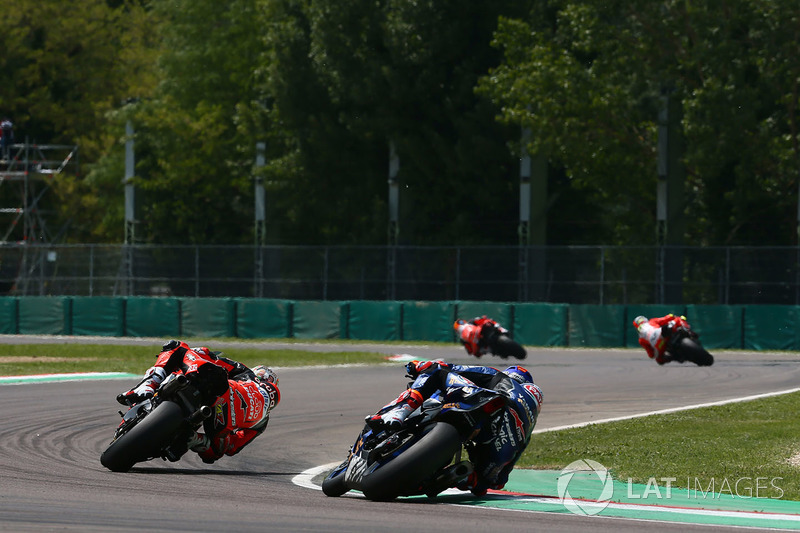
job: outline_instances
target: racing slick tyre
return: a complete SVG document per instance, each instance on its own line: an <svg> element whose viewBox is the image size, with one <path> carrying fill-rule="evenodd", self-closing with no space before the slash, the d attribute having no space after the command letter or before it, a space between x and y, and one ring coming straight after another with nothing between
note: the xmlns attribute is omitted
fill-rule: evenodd
<svg viewBox="0 0 800 533"><path fill-rule="evenodd" d="M513 357L517 359L524 359L526 356L526 351L522 346L505 334L501 334L496 336L493 340L491 347L492 353L503 358Z"/></svg>
<svg viewBox="0 0 800 533"><path fill-rule="evenodd" d="M711 366L714 361L713 356L701 346L687 336L681 339L676 351L677 354L681 360L693 362L699 366Z"/></svg>
<svg viewBox="0 0 800 533"><path fill-rule="evenodd" d="M127 432L115 439L102 454L100 460L102 465L114 472L127 472L135 463L155 457L161 449L168 445L174 438L177 432L181 430L185 418L181 406L171 401L163 401L153 411Z"/></svg>
<svg viewBox="0 0 800 533"><path fill-rule="evenodd" d="M458 430L450 424L443 422L436 422L430 431L396 458L377 470L363 477L360 488L367 499L378 501L388 501L402 495L415 493L425 481L450 462L461 447L461 440Z"/></svg>
<svg viewBox="0 0 800 533"><path fill-rule="evenodd" d="M331 497L337 497L342 495L349 491L345 484L345 477L347 470L345 467L340 473L335 476L325 478L322 483L322 490L325 495Z"/></svg>

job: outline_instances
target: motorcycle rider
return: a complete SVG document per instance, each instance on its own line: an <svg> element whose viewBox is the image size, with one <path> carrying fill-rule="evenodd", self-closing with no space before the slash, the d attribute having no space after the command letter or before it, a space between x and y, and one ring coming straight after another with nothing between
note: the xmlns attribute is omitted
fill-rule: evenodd
<svg viewBox="0 0 800 533"><path fill-rule="evenodd" d="M674 330L679 327L683 327L691 332L691 327L687 321L685 316L677 316L673 314L669 314L662 317L658 317L649 319L641 315L636 317L633 322L633 326L637 329L639 337L638 342L646 351L649 357L662 365L675 359L667 350L669 340Z"/></svg>
<svg viewBox="0 0 800 533"><path fill-rule="evenodd" d="M192 381L205 394L204 403L212 406L212 416L204 422L205 433L191 432L172 445L166 458L175 462L189 449L198 453L205 463L212 463L224 455L234 455L264 431L267 425L270 411L280 402L279 380L274 371L262 364L251 369L241 363L221 356L221 352L214 352L206 347L191 348L184 342L171 340L164 344L154 366L147 370L142 381L128 391L117 396L117 401L124 405L132 405L151 397L162 381L171 373L180 372Z"/></svg>
<svg viewBox="0 0 800 533"><path fill-rule="evenodd" d="M156 363L146 371L141 382L128 391L117 396L117 401L123 405L131 405L153 396L155 391L160 384L169 374L179 371L191 379L200 380L202 385L210 391L214 398L207 398L208 403L228 390L228 378L234 379L251 371L243 364L221 356L221 352L213 352L206 347L190 348L185 342L170 340L162 346L162 351L157 357Z"/></svg>
<svg viewBox="0 0 800 533"><path fill-rule="evenodd" d="M461 319L456 320L453 326L458 336L460 341L468 353L477 357L480 357L489 351L488 341L491 331L497 328L501 328L498 323L484 315L481 317L476 317L469 321Z"/></svg>
<svg viewBox="0 0 800 533"><path fill-rule="evenodd" d="M232 456L237 453L265 430L269 421L269 414L280 401L279 379L273 370L263 365L258 365L248 374L241 374L235 379L230 379L228 392L219 397L212 407L212 415L204 423L205 433L194 432L185 444L186 448L180 446L176 447L177 457L170 460L177 460L187 448L197 453L204 462L210 464L225 455Z"/></svg>
<svg viewBox="0 0 800 533"><path fill-rule="evenodd" d="M542 391L534 382L531 373L519 365L510 366L501 372L493 367L456 365L440 361L415 361L406 364L407 375L415 381L395 400L382 408L374 415L367 417L366 423L376 430L386 429L393 430L401 428L409 414L435 393L453 385L474 385L499 392L506 397L506 407L495 414L489 424L484 425L474 439L476 445L467 448L474 470L468 477L457 485L459 489L471 491L474 495L483 496L489 488L500 489L507 483L509 474L528 444L543 401Z"/></svg>

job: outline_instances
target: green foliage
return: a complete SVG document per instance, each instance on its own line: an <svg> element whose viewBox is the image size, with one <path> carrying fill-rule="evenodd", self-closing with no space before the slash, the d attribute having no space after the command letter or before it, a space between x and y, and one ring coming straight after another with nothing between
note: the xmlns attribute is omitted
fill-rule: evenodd
<svg viewBox="0 0 800 533"><path fill-rule="evenodd" d="M141 242L250 244L254 236L254 177L263 178L267 193L267 240L271 243L383 244L388 224L387 175L390 142L400 157L400 242L408 244L509 244L517 241L519 128L531 129L530 151L549 159L548 242L552 244L654 244L657 120L665 93L681 105L686 167L686 244L794 244L800 146L797 110L800 78L799 4L788 0L738 0L722 3L624 1L616 0L495 2L368 0L197 0L14 0L2 9L6 24L0 38L0 114L13 118L19 140L80 145L81 174L56 178L41 206L69 227L64 239L74 242L119 242L123 235L124 127L128 120L136 127L136 186L141 200L136 234ZM266 167L254 170L255 144L266 142Z"/></svg>
<svg viewBox="0 0 800 533"><path fill-rule="evenodd" d="M563 166L572 190L588 192L596 210L609 223L603 233L604 243L653 243L656 158L656 122L660 95L665 92L680 101L684 114L682 125L686 141L688 243L695 244L786 244L794 242L797 186L797 88L800 65L796 35L800 9L796 3L741 0L726 3L648 2L643 0L628 2L554 0L537 18L502 20L494 42L504 53L504 62L481 80L480 89L502 108L501 121L532 128L531 150L544 152L553 163Z"/></svg>
<svg viewBox="0 0 800 533"><path fill-rule="evenodd" d="M152 29L158 21L137 1L115 2L113 6L103 0L14 0L3 6L4 30L0 34L0 84L0 115L10 117L14 123L17 142L76 145L80 147L79 160L90 165L113 146L115 140L104 128L109 112L119 108L124 100L133 96L145 96L156 80L151 66L155 59ZM121 175L107 176L102 180L85 180L82 175L60 175L51 185L55 193L44 195L39 209L45 212L58 211L62 225L70 224L70 238L83 242L108 238L103 221L107 208L114 209L113 193L119 193ZM0 197L5 206L20 203L19 194L3 186Z"/></svg>

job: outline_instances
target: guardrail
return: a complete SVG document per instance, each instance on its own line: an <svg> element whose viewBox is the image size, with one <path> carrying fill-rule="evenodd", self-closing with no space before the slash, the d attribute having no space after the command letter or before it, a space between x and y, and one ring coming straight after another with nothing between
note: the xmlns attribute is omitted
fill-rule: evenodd
<svg viewBox="0 0 800 533"><path fill-rule="evenodd" d="M685 315L708 349L800 350L800 337L797 333L800 316L800 306L648 305L602 305L492 302L482 301L300 301L248 298L99 297L0 297L0 334L80 335L176 338L192 337L342 339L389 341L394 340L456 342L452 326L455 319L488 315L510 329L516 341L529 346L609 347L638 347L637 335L631 323L640 314L650 317L672 313Z"/></svg>

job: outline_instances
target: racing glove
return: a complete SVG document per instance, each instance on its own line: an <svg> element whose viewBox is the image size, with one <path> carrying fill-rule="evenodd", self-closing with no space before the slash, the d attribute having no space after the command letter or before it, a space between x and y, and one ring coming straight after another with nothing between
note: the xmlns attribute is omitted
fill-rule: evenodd
<svg viewBox="0 0 800 533"><path fill-rule="evenodd" d="M441 368L445 368L449 369L452 365L448 364L441 360L425 361L414 360L406 364L406 369L407 377L414 379L423 373L433 371Z"/></svg>

